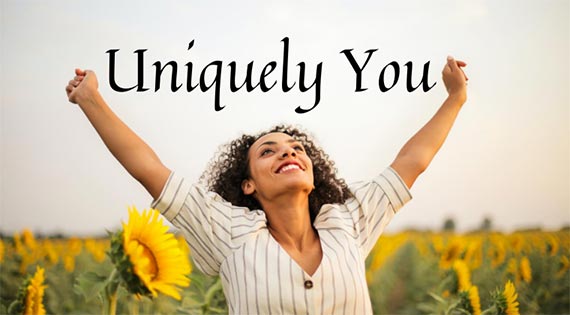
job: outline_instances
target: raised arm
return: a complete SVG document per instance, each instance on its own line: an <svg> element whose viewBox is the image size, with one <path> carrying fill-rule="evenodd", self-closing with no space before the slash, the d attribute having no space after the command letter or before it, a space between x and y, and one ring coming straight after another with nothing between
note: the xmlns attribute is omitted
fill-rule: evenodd
<svg viewBox="0 0 570 315"><path fill-rule="evenodd" d="M418 177L428 166L444 142L462 106L465 103L467 96L466 84L467 78L461 68L467 65L448 56L447 63L442 72L443 79L448 93L448 97L430 121L425 125L404 145L391 165L391 166L402 178L408 187L410 188Z"/></svg>
<svg viewBox="0 0 570 315"><path fill-rule="evenodd" d="M75 76L65 88L70 102L79 105L107 147L114 156L133 177L141 183L154 199L158 197L171 171L163 165L153 150L125 124L114 114L98 91L98 82L94 71L75 69Z"/></svg>

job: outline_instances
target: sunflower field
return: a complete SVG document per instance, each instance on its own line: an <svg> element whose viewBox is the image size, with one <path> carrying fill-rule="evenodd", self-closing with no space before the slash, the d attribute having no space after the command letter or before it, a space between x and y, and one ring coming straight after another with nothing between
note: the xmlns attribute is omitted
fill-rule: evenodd
<svg viewBox="0 0 570 315"><path fill-rule="evenodd" d="M155 214L146 211L141 215L132 210L129 222L117 233L102 238L54 237L38 237L28 230L0 238L0 314L221 314L228 313L219 279L205 276L186 262L190 254L185 242L178 236L168 235ZM367 275L374 312L380 314L570 314L570 234L568 230L553 232L537 230L507 234L495 232L460 234L424 232L405 232L381 237L367 261ZM150 229L156 244L145 243L145 237L137 234ZM162 261L175 261L170 266ZM149 248L157 250L149 254Z"/></svg>

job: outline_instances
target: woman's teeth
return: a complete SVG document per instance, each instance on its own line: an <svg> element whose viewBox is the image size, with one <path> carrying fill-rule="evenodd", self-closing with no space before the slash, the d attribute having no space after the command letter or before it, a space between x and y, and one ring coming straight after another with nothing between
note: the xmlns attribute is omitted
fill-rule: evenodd
<svg viewBox="0 0 570 315"><path fill-rule="evenodd" d="M300 169L300 167L298 165L294 164L291 164L287 165L283 167L279 170L279 173L281 173L291 170L296 169Z"/></svg>

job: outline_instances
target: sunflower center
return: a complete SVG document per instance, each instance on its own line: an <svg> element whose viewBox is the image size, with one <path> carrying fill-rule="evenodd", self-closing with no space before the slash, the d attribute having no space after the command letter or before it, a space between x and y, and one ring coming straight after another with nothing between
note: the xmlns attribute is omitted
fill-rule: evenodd
<svg viewBox="0 0 570 315"><path fill-rule="evenodd" d="M148 259L148 263L141 266L141 271L150 276L151 280L155 278L158 272L158 265L155 257L152 251L144 244L137 241L138 245L140 245L143 249L142 255L141 256Z"/></svg>

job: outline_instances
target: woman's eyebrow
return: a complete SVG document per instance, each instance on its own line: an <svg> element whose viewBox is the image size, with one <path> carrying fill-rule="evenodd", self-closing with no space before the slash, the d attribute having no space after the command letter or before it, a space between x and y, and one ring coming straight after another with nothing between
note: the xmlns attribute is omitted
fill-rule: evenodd
<svg viewBox="0 0 570 315"><path fill-rule="evenodd" d="M258 149L265 145L275 145L278 143L274 141L269 141L263 142L263 143L259 145L257 149ZM286 140L287 143L293 143L297 142L301 143L299 141L293 138Z"/></svg>
<svg viewBox="0 0 570 315"><path fill-rule="evenodd" d="M293 139L290 139L286 142L291 143L298 143L300 145L304 148L305 146L305 144L300 140L292 138Z"/></svg>
<svg viewBox="0 0 570 315"><path fill-rule="evenodd" d="M258 148L259 148L264 145L274 145L278 143L274 141L267 141L265 142L261 144L260 144Z"/></svg>

